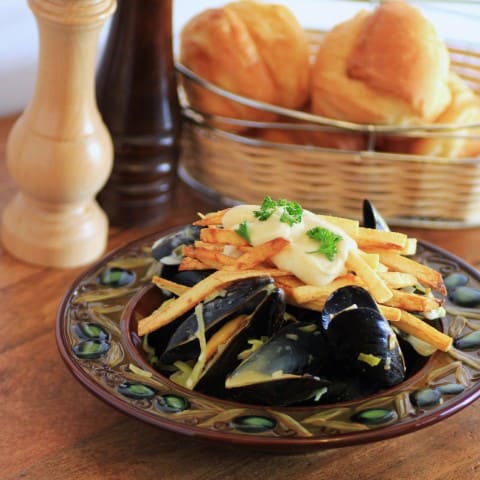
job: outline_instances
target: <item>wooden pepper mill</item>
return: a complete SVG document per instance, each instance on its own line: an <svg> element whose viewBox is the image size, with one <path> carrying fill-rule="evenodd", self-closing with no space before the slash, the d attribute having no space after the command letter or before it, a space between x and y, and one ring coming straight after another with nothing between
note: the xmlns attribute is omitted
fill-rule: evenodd
<svg viewBox="0 0 480 480"><path fill-rule="evenodd" d="M108 233L108 219L95 200L95 196L107 180L111 170L113 155L111 138L99 114L95 97L95 69L98 38L102 26L117 6L114 0L79 0L71 1L45 0L29 0L29 5L36 19L39 35L39 57L36 85L32 101L13 127L7 142L7 162L10 173L20 190L5 209L2 221L2 238L4 247L17 258L36 264L57 267L73 267L91 262L104 252Z"/></svg>
<svg viewBox="0 0 480 480"><path fill-rule="evenodd" d="M167 214L168 202L172 195L175 186L177 161L179 152L180 114L172 47L172 0L119 0L117 10L112 20L107 42L97 75L97 100L100 111L114 141L114 163L112 175L98 197L112 224L122 226L143 225L157 223Z"/></svg>

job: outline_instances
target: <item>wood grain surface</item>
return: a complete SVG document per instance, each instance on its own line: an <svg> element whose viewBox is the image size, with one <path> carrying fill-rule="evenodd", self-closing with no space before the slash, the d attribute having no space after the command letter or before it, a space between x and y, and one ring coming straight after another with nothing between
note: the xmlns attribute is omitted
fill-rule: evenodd
<svg viewBox="0 0 480 480"><path fill-rule="evenodd" d="M0 417L2 423L0 437L0 480L27 479L104 479L193 479L197 480L266 478L270 479L401 480L467 480L480 479L480 402L475 403L439 423L402 437L365 445L298 455L260 453L243 449L217 445L170 433L125 416L95 397L78 383L64 365L56 348L54 328L57 309L67 288L84 269L50 269L28 265L13 258L0 246ZM142 229L110 229L108 246L110 250L142 236L190 221L196 212L215 208L183 185L179 185L172 201L170 214L164 223ZM480 228L454 231L410 230L408 234L439 245L480 268ZM5 140L15 118L0 119L0 212L16 190L5 166Z"/></svg>

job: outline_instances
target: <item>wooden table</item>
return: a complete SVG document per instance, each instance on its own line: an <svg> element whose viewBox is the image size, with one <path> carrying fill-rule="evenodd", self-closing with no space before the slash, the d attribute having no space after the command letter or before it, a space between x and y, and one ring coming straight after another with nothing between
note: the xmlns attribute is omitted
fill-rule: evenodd
<svg viewBox="0 0 480 480"><path fill-rule="evenodd" d="M243 479L258 478L281 479L390 480L415 479L426 480L480 479L480 401L441 422L405 436L371 444L299 455L275 455L222 447L164 431L126 416L100 401L78 383L63 364L56 347L54 329L56 311L66 290L83 269L57 270L28 265L13 258L0 247L0 305L2 333L0 337L0 408L2 424L0 438L0 479L154 479ZM208 204L185 186L180 185L172 206L172 212L164 223L146 228L124 229L110 229L109 250L147 234L190 221L197 211L216 207ZM480 269L480 228L456 231L410 230L409 234L436 244L455 253ZM5 141L14 118L0 119L0 212L15 190L5 165Z"/></svg>

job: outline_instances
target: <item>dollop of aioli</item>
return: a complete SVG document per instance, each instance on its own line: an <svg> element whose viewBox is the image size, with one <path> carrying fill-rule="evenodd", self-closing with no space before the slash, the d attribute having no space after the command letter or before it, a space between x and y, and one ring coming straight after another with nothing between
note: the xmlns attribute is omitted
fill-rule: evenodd
<svg viewBox="0 0 480 480"><path fill-rule="evenodd" d="M237 229L242 222L248 222L251 246L255 246L280 237L284 238L290 242L282 251L271 258L277 268L290 272L306 283L315 286L324 286L346 272L345 263L350 250L358 248L356 242L340 228L322 219L310 211L304 209L302 221L291 226L279 220L283 211L281 207L277 207L273 214L266 221L261 221L253 215L260 207L253 205L240 205L231 208L223 217L223 227L229 229ZM307 235L307 231L317 226L325 228L338 235L342 238L337 244L337 253L331 262L322 253L314 253L318 248L318 242L312 239Z"/></svg>

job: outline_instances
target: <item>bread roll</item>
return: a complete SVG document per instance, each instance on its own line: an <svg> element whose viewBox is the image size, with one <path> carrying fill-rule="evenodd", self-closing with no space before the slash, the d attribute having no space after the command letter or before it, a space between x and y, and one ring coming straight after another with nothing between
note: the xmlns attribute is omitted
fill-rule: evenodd
<svg viewBox="0 0 480 480"><path fill-rule="evenodd" d="M190 20L182 30L180 42L180 59L183 64L208 81L226 90L249 98L284 107L295 109L300 107L307 101L310 90L310 73L308 44L306 34L292 13L285 6L259 3L252 1L238 1L219 8L206 10ZM185 86L189 100L193 107L203 112L235 118L255 120L273 120L273 115L222 98L188 82Z"/></svg>
<svg viewBox="0 0 480 480"><path fill-rule="evenodd" d="M480 128L471 128L436 133L442 136L420 138L397 135L386 136L379 136L378 150L386 152L452 158L474 157L480 155L480 139L469 138L461 135L472 136L480 136ZM449 79L449 84L452 100L449 105L436 120L432 125L438 124L459 125L480 123L480 98L473 91L459 76L452 72Z"/></svg>
<svg viewBox="0 0 480 480"><path fill-rule="evenodd" d="M432 25L417 9L399 0L381 4L372 12L362 11L348 21L339 24L326 34L319 47L312 73L312 103L314 113L328 117L360 123L409 125L434 121L450 103L450 91L448 87L449 52Z"/></svg>
<svg viewBox="0 0 480 480"><path fill-rule="evenodd" d="M440 124L462 125L480 123L480 99L460 77L453 73L450 76L449 84L452 96L452 101L445 111L438 117L435 123ZM413 142L410 149L410 153L418 155L424 155L446 157L451 158L474 157L480 155L480 139L459 138L425 138ZM459 135L459 134L480 136L480 128L472 129L474 128L444 133L448 134Z"/></svg>

